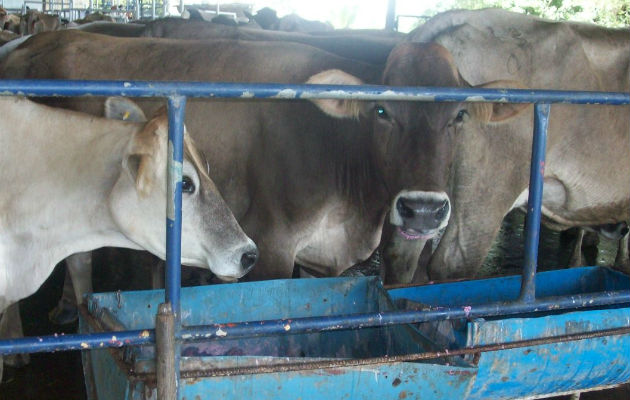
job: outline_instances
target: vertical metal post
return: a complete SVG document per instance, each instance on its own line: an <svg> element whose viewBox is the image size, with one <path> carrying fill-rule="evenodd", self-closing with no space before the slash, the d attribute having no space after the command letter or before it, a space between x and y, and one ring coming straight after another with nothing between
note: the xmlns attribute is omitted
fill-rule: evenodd
<svg viewBox="0 0 630 400"><path fill-rule="evenodd" d="M166 271L165 304L162 304L156 322L156 330L162 331L159 335L162 339L157 343L164 348L158 348L158 352L162 354L157 373L160 378L158 391L164 395L159 400L174 400L179 398L180 358L180 347L175 338L175 334L181 330L180 290L181 282L181 270L182 194L181 190L182 182L184 120L186 100L185 96L170 96L168 100L168 114L169 124L168 147L166 215Z"/></svg>
<svg viewBox="0 0 630 400"><path fill-rule="evenodd" d="M521 290L519 300L523 302L531 302L535 300L535 278L537 267L538 248L540 235L541 207L542 203L546 145L547 139L547 131L550 109L550 104L544 103L536 103L534 106L534 133L531 158L529 191L527 207L525 254L522 277Z"/></svg>
<svg viewBox="0 0 630 400"><path fill-rule="evenodd" d="M388 0L387 3L386 21L385 26L385 30L387 30L392 31L397 30L396 23L396 0Z"/></svg>
<svg viewBox="0 0 630 400"><path fill-rule="evenodd" d="M156 18L156 0L152 0L152 20L155 20Z"/></svg>
<svg viewBox="0 0 630 400"><path fill-rule="evenodd" d="M181 275L181 214L182 194L181 190L182 182L183 146L183 129L186 100L185 96L173 96L168 98L169 127L168 156L168 165L167 178L168 182L167 215L167 227L166 238L167 242L166 253L166 302L170 302L178 323L180 319L180 297Z"/></svg>

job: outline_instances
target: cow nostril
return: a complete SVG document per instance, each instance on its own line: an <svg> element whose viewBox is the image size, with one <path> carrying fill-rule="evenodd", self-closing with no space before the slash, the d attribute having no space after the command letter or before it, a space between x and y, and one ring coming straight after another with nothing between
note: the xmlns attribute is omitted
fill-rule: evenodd
<svg viewBox="0 0 630 400"><path fill-rule="evenodd" d="M445 219L449 211L450 207L448 200L444 200L442 204L438 210L437 209L436 218L437 220L441 220Z"/></svg>
<svg viewBox="0 0 630 400"><path fill-rule="evenodd" d="M241 265L244 269L248 271L252 268L253 268L258 258L258 254L257 250L253 250L255 251L250 251L243 254L241 258Z"/></svg>
<svg viewBox="0 0 630 400"><path fill-rule="evenodd" d="M413 218L414 214L414 213L413 209L412 209L405 204L403 199L402 197L397 200L396 204L396 208L399 214L402 218Z"/></svg>

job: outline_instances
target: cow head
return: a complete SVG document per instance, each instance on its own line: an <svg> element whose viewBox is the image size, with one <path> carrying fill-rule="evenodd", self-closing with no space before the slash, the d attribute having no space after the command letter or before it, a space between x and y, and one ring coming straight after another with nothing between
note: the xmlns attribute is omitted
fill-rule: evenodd
<svg viewBox="0 0 630 400"><path fill-rule="evenodd" d="M449 186L450 171L458 141L462 141L465 136L464 132L474 125L478 128L479 124L499 121L517 113L525 106L478 103L442 103L399 101L360 102L352 100L314 100L315 104L328 114L340 118L369 118L372 124L372 147L377 166L382 173L391 198L390 221L404 238L412 240L419 239L427 240L435 236L447 225L452 209ZM470 87L462 78L449 51L436 43L401 43L393 50L389 57L383 74L382 83L389 86L415 86ZM360 84L358 78L337 70L329 70L311 77L307 83L328 84Z"/></svg>
<svg viewBox="0 0 630 400"><path fill-rule="evenodd" d="M246 274L255 264L258 254L256 246L243 232L206 172L207 166L191 139L186 132L184 140L185 154L184 161L180 166L183 178L182 193L182 263L193 266L209 267L214 274L225 280L233 280ZM130 138L123 156L122 165L123 169L109 198L110 210L115 221L125 236L143 248L165 259L165 219L167 212L166 196L167 190L167 154L172 154L172 147L168 142L168 122L166 113L162 111L148 122L139 124L138 128ZM109 98L106 103L106 116L129 120L143 120L145 115L134 103L120 98Z"/></svg>
<svg viewBox="0 0 630 400"><path fill-rule="evenodd" d="M8 18L8 13L4 8L0 7L0 30L3 30Z"/></svg>

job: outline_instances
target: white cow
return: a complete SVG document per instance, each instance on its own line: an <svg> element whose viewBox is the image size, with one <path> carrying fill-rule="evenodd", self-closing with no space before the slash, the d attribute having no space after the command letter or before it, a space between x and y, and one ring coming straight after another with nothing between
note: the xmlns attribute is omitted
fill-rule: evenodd
<svg viewBox="0 0 630 400"><path fill-rule="evenodd" d="M118 121L40 105L25 99L0 97L0 112L4 121L0 126L0 204L0 314L11 305L35 292L50 274L57 263L72 254L109 246L148 250L161 258L165 257L166 177L167 147L168 125L166 114L162 112L146 123ZM183 220L182 261L188 265L210 268L213 273L226 279L236 279L246 274L253 266L257 257L257 248L241 229L207 174L201 157L189 137L185 136L185 159L182 166L183 182ZM111 97L106 104L107 117L131 116L133 120L145 119L141 110L130 101Z"/></svg>

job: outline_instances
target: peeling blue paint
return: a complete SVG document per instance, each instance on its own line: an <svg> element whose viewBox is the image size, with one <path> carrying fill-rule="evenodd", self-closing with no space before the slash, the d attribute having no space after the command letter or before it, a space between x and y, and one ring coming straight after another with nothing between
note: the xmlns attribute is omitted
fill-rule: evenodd
<svg viewBox="0 0 630 400"><path fill-rule="evenodd" d="M525 90L517 89L481 89L367 86L210 83L108 81L2 80L0 84L0 95L53 96L100 96L167 97L169 106L169 180L167 231L167 280L166 299L173 304L173 310L177 319L181 317L180 305L181 201L181 164L183 160L183 125L186 97L225 98L275 98L284 99L349 98L359 100L394 100L456 102L466 101L487 102L535 103L536 126L535 149L544 156L544 133L550 103L626 105L630 104L630 93ZM486 290L482 302L473 306L470 297L462 304L437 306L428 311L395 310L285 319L240 322L221 325L195 326L182 329L177 321L176 335L180 338L193 339L205 338L231 340L239 337L276 334L295 334L311 332L336 333L331 331L431 321L456 321L466 318L480 325L480 318L512 315L522 313L566 310L581 307L601 307L630 304L630 291L627 284L607 286L591 292L569 293L568 297L555 292L541 297L534 283L537 279L535 260L530 251L537 251L538 230L534 228L528 235L530 260L526 262L520 302L513 302L516 290L506 297L499 297L492 302L493 293ZM152 343L155 337L152 330L144 329L140 331L129 331L106 334L61 335L0 341L0 354L131 346ZM532 162L532 187L536 186L535 179L543 180L544 164L535 156ZM541 211L535 200L543 191L540 183L540 194L536 188L530 191L530 207L534 216ZM437 381L429 379L414 366L415 373L407 376L410 382L422 375L422 382L434 387ZM407 389L399 392L399 396L411 396L415 389L419 393L417 385L409 387L399 383L396 387ZM606 338L598 342L609 350L616 339ZM118 309L122 309L128 299L117 295ZM508 388L509 375L499 376L503 385ZM471 387L465 382L460 388L468 393ZM445 376L476 376L476 374L447 374ZM451 295L458 296L453 290L459 284L450 284ZM92 303L88 309L94 313L99 307ZM562 354L551 354L552 360L560 359ZM554 282L561 287L565 280L559 279ZM378 382L378 373L370 371L374 378ZM478 281L471 283L473 288L480 286ZM543 349L544 354L550 354L552 349ZM459 393L452 398L466 398ZM164 296L164 292L157 292L157 296ZM573 272L562 271L567 276ZM252 382L258 378L250 376ZM511 318L500 321L507 323ZM494 366L502 363L493 361ZM357 380L361 375L353 375ZM434 289L422 289L429 292Z"/></svg>
<svg viewBox="0 0 630 400"><path fill-rule="evenodd" d="M66 81L48 80L1 80L0 85L0 95L59 96L117 96L140 97L168 97L172 96L195 97L240 98L244 95L260 98L299 98L304 99L327 98L351 98L359 100L395 100L453 102L470 101L490 102L592 104L624 105L630 103L630 93L542 90L510 89L447 88L437 87L391 87L376 85L359 86L353 85L318 85L296 84L178 82L116 81L84 81L70 80Z"/></svg>

